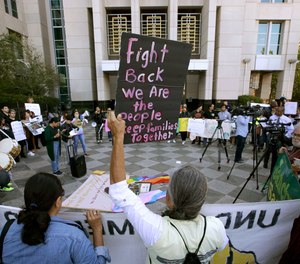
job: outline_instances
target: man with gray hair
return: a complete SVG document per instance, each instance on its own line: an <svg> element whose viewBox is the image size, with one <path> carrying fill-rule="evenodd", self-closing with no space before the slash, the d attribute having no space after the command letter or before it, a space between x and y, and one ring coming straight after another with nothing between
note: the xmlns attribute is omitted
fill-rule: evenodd
<svg viewBox="0 0 300 264"><path fill-rule="evenodd" d="M109 114L108 125L112 132L114 142L111 156L110 171L110 184L109 192L115 204L124 210L128 219L140 236L148 250L149 257L145 262L154 264L163 263L183 263L188 252L195 253L202 263L209 263L209 261L216 252L224 249L228 241L223 223L217 218L210 216L204 216L199 214L206 197L207 189L207 182L205 176L197 169L191 166L186 166L176 171L171 178L166 197L166 203L168 208L163 216L154 213L147 208L139 197L134 194L128 187L126 180L126 176L123 145L125 129L125 123L119 114L117 119L113 111ZM183 242L189 247L184 247Z"/></svg>

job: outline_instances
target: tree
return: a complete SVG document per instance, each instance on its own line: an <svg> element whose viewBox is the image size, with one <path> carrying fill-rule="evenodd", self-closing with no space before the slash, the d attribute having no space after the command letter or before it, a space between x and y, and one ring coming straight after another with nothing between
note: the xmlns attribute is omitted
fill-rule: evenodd
<svg viewBox="0 0 300 264"><path fill-rule="evenodd" d="M293 90L292 101L299 102L300 100L300 63L297 63L296 66L296 68L294 82ZM298 60L300 60L300 46L299 44L298 55Z"/></svg>
<svg viewBox="0 0 300 264"><path fill-rule="evenodd" d="M56 88L59 84L60 79L54 68L50 65L46 65L43 61L41 56L37 53L35 49L28 44L27 40L16 34L4 34L0 36L0 86L1 94L18 94L28 96L38 96L53 95Z"/></svg>

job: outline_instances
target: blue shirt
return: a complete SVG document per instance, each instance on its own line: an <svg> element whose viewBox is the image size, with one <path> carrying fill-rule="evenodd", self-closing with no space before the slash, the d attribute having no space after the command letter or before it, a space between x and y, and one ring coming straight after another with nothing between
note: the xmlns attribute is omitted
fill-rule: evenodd
<svg viewBox="0 0 300 264"><path fill-rule="evenodd" d="M16 220L10 227L4 239L3 254L3 263L25 264L23 263L38 264L44 263L51 264L57 264L80 263L93 264L91 263L105 264L107 259L110 263L110 258L107 247L102 247L102 246L94 248L90 240L86 236L84 232L78 228L67 224L68 223L77 224L71 221L65 220L55 216L52 216L47 230L45 234L45 243L33 246L23 243L21 239L21 235L23 224L17 224Z"/></svg>
<svg viewBox="0 0 300 264"><path fill-rule="evenodd" d="M236 121L236 135L238 136L246 137L248 133L248 124L250 120L250 117L248 116L238 115Z"/></svg>
<svg viewBox="0 0 300 264"><path fill-rule="evenodd" d="M218 118L221 120L227 120L225 119L231 120L231 115L226 109L223 113L222 111L218 113Z"/></svg>

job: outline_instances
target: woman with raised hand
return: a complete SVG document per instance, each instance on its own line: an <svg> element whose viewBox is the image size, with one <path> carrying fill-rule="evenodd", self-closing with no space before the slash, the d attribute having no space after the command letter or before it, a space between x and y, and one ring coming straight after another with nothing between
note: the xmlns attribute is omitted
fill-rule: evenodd
<svg viewBox="0 0 300 264"><path fill-rule="evenodd" d="M120 115L116 118L113 110L109 115L108 123L113 135L113 147L111 156L110 173L110 184L109 193L113 199L116 205L123 209L126 214L128 219L139 234L148 250L149 257L146 259L146 263L191 263L185 259L188 252L196 253L196 257L203 263L207 263L217 251L221 251L226 245L228 241L223 223L217 218L210 216L203 216L199 214L206 197L207 189L207 182L205 177L198 169L191 166L186 166L176 171L173 175L170 180L166 197L166 203L168 208L163 216L154 213L147 208L139 197L134 194L127 186L126 178L123 140L124 142L125 124Z"/></svg>
<svg viewBox="0 0 300 264"><path fill-rule="evenodd" d="M28 263L32 264L49 263L61 264L74 263L87 263L85 264L98 263L103 264L110 261L110 257L107 248L103 246L102 226L101 217L98 211L88 211L86 215L88 223L92 227L94 247L88 238L87 234L81 226L73 221L65 220L57 216L61 208L64 191L60 181L56 176L46 173L38 173L28 179L24 190L25 208L19 214L16 221L13 222L5 236L3 246L3 253L2 257L3 263Z"/></svg>

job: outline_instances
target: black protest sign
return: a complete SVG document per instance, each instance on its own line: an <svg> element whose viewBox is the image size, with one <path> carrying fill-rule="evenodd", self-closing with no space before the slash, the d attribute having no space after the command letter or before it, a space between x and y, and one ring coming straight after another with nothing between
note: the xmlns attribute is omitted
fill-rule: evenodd
<svg viewBox="0 0 300 264"><path fill-rule="evenodd" d="M184 43L134 34L127 33L123 33L121 43L120 64L116 100L116 113L121 114L126 123L125 143L134 143L167 140L174 138L176 134L177 124L184 83L186 78L191 51L191 45Z"/></svg>

